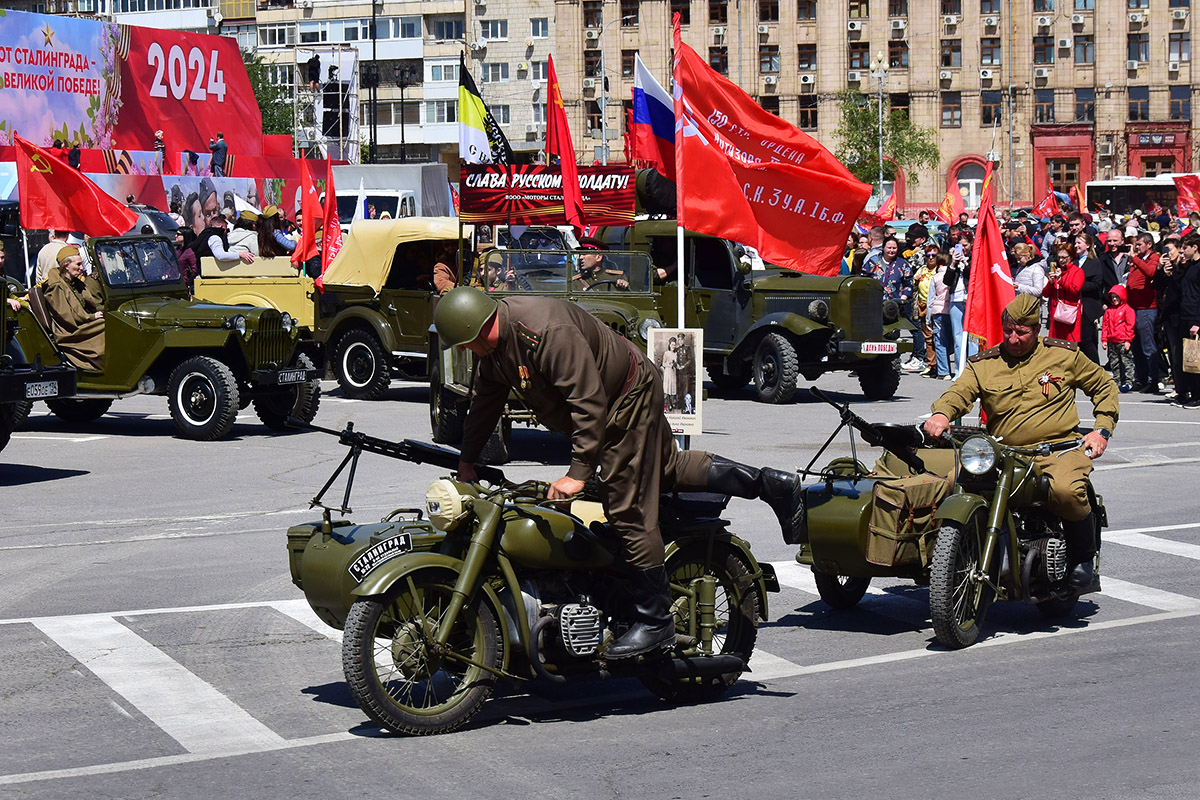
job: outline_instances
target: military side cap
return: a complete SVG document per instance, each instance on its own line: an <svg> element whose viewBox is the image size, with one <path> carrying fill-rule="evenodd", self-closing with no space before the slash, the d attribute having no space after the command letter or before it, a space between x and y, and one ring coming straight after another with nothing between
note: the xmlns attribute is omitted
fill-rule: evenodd
<svg viewBox="0 0 1200 800"><path fill-rule="evenodd" d="M262 216L268 218L278 216L280 212L278 207L274 205L268 205L263 211Z"/></svg>
<svg viewBox="0 0 1200 800"><path fill-rule="evenodd" d="M251 222L256 222L259 217L252 211L248 210L244 210L239 213L238 218L240 220Z"/></svg>
<svg viewBox="0 0 1200 800"><path fill-rule="evenodd" d="M67 245L59 249L56 259L59 264L63 263L67 260L80 254L80 251L78 247L73 245Z"/></svg>
<svg viewBox="0 0 1200 800"><path fill-rule="evenodd" d="M1034 326L1040 324L1040 310L1041 300L1036 296L1020 292L1005 308L1005 312L1014 323L1021 325Z"/></svg>

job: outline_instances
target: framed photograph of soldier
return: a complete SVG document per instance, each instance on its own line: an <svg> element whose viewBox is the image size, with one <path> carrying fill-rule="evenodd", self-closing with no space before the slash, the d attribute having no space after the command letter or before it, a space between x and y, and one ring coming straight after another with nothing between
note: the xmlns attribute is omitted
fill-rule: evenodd
<svg viewBox="0 0 1200 800"><path fill-rule="evenodd" d="M703 329L677 329L655 328L650 330L648 353L662 375L664 395L664 411L674 433L687 435L700 434L702 430L701 398L702 394L701 369L703 350Z"/></svg>

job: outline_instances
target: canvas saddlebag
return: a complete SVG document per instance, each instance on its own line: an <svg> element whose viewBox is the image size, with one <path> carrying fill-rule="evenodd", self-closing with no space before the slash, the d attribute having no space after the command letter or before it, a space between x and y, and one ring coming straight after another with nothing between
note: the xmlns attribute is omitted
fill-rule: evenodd
<svg viewBox="0 0 1200 800"><path fill-rule="evenodd" d="M872 489L873 500L868 532L866 561L883 567L926 568L931 563L936 537L937 526L934 517L938 506L951 492L951 480L935 475L926 474L877 481Z"/></svg>

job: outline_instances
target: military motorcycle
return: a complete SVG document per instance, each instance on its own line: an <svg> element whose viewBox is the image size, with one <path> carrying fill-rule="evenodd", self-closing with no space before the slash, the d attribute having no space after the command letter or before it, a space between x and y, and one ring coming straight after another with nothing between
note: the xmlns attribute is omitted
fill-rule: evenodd
<svg viewBox="0 0 1200 800"><path fill-rule="evenodd" d="M585 499L569 503L547 500L547 482L509 482L498 468L479 467L477 483L441 477L426 490L423 508L397 508L377 523L357 525L331 515L349 513L350 493L359 458L363 451L454 470L458 466L458 452L414 441L390 442L361 434L349 424L339 432L304 426L336 435L349 452L311 503L323 510L323 519L288 529L290 574L319 618L343 632L343 668L349 688L362 711L388 731L416 735L444 733L467 723L501 680L564 683L590 677L634 676L665 701L702 701L720 696L745 671L756 641L758 621L767 619L767 591L780 591L773 567L757 562L745 541L730 532L721 514L729 497L707 494L663 496L661 522L677 635L671 651L622 661L606 659L605 649L629 627L634 603L618 540L602 517L599 503ZM349 464L349 471L341 506L326 505L322 498Z"/></svg>
<svg viewBox="0 0 1200 800"><path fill-rule="evenodd" d="M1034 459L1081 446L1082 439L1024 447L1009 446L977 427L953 426L942 439L930 442L919 425L869 423L813 386L812 394L840 409L841 422L801 474L819 479L805 488L807 537L795 559L811 567L821 599L838 610L856 606L875 577L907 578L929 587L930 614L937 639L948 648L966 648L977 641L990 606L994 600L1024 601L1051 619L1070 614L1081 595L1098 591L1100 530L1108 524L1103 502L1089 483L1088 493L1096 526L1095 582L1080 590L1067 584L1069 568L1063 524L1047 507L1049 479L1034 472ZM850 430L851 457L835 459L816 472L813 466L843 428ZM855 431L868 444L886 450L870 471L858 458Z"/></svg>

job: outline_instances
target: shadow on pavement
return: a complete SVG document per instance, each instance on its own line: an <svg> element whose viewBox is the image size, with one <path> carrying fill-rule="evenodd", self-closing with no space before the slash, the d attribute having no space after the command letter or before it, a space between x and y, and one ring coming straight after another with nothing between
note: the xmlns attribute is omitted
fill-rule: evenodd
<svg viewBox="0 0 1200 800"><path fill-rule="evenodd" d="M13 487L46 482L91 474L86 470L62 469L48 468L19 464L0 463L0 487Z"/></svg>

